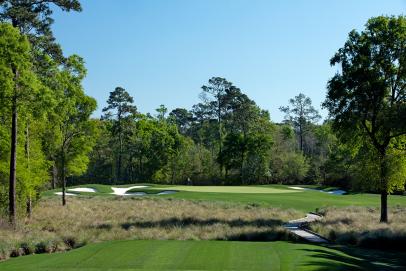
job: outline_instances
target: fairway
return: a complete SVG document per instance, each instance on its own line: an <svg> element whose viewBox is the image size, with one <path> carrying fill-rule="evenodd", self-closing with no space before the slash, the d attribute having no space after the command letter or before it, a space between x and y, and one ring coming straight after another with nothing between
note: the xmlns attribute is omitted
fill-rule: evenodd
<svg viewBox="0 0 406 271"><path fill-rule="evenodd" d="M386 270L392 270L401 265L402 254L397 256L392 255L380 257L380 260L365 257L361 254L354 255L354 251L344 251L306 244L294 244L286 242L270 242L264 243L256 242L192 241L116 241L89 245L66 253L60 253L49 255L36 255L17 258L0 264L0 271L33 270L85 271L96 270L207 270L241 270L266 271L289 270L381 270L384 265ZM387 265L390 261L391 267Z"/></svg>
<svg viewBox="0 0 406 271"><path fill-rule="evenodd" d="M301 192L301 191L290 189L280 188L276 188L268 186L168 186L169 189L179 191L197 192L214 193L225 193L258 194L264 194L285 193L290 193ZM161 189L160 187L155 189Z"/></svg>
<svg viewBox="0 0 406 271"><path fill-rule="evenodd" d="M167 198L216 202L222 202L238 204L253 204L263 206L285 209L293 209L305 212L315 211L317 209L328 207L339 207L358 206L379 207L380 202L380 198L378 194L371 194L363 193L355 194L337 195L311 190L295 190L286 185L268 185L246 186L196 186L174 185L161 185L144 183L142 184L149 187L129 190L129 192L146 192L148 197ZM92 196L104 196L113 197L111 186L96 184L88 184L74 187L94 188L97 193L75 192L77 195ZM388 206L406 206L406 197L399 195L388 195ZM55 192L61 190L51 190L44 192L43 196L50 196L55 197ZM167 190L179 192L167 195L157 195L158 192ZM129 187L140 184L126 184L128 185L116 186L117 187ZM141 196L133 195L135 198Z"/></svg>

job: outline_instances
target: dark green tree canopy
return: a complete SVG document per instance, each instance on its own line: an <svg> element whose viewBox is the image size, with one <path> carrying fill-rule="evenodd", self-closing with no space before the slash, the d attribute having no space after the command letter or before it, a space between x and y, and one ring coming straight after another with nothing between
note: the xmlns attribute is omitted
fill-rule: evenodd
<svg viewBox="0 0 406 271"><path fill-rule="evenodd" d="M321 117L316 109L312 106L312 102L310 98L306 96L302 93L289 100L290 106L280 107L280 110L286 114L285 119L286 121L291 123L295 126L303 125L307 123L314 123L320 120Z"/></svg>
<svg viewBox="0 0 406 271"><path fill-rule="evenodd" d="M54 59L58 59L60 62L63 61L63 54L61 48L56 42L52 32L51 27L53 20L51 16L53 12L52 7L53 5L58 7L65 11L81 11L82 9L79 0L0 0L0 21L7 22L20 29L21 33L28 35L30 41L34 48L35 49L40 49L49 55L52 55Z"/></svg>
<svg viewBox="0 0 406 271"><path fill-rule="evenodd" d="M182 108L176 108L170 112L169 115L169 116L173 122L177 125L179 130L181 133L185 133L186 130L190 125L193 120L193 114L186 109Z"/></svg>
<svg viewBox="0 0 406 271"><path fill-rule="evenodd" d="M51 24L54 22L51 16L53 12L52 9L51 4L58 6L64 11L81 11L82 9L79 0L0 0L0 20L7 21L20 28L23 33L30 33L44 35L51 33Z"/></svg>
<svg viewBox="0 0 406 271"><path fill-rule="evenodd" d="M102 109L105 113L104 118L116 118L120 120L125 117L132 114L133 115L137 113L137 109L134 104L133 106L134 100L130 95L124 88L120 87L116 87L114 91L110 93L109 99L107 101L108 106Z"/></svg>
<svg viewBox="0 0 406 271"><path fill-rule="evenodd" d="M343 48L339 50L331 60L331 65L340 65L340 71L329 81L327 97L323 105L328 109L333 120L333 126L342 136L349 135L354 135L354 132L364 133L381 154L385 152L392 139L406 133L406 19L403 15L398 17L377 17L369 20L364 31L360 33L354 30L349 35L348 39Z"/></svg>
<svg viewBox="0 0 406 271"><path fill-rule="evenodd" d="M360 144L373 146L367 153L371 161L379 168L378 173L381 195L381 222L387 222L387 195L398 182L404 185L404 178L393 179L390 173L394 164L394 149L404 146L404 136L406 132L406 22L405 16L393 17L380 17L371 18L367 23L365 30L360 33L354 30L349 35L348 39L343 48L339 50L331 60L331 65L340 65L341 70L328 83L328 91L326 99L323 105L329 110L330 115L333 119L333 128L337 131L344 142L359 140Z"/></svg>
<svg viewBox="0 0 406 271"><path fill-rule="evenodd" d="M299 136L300 142L300 150L304 151L303 150L304 141L304 135L306 134L309 124L313 124L318 122L321 118L317 110L312 106L312 102L310 98L301 93L300 94L289 100L290 106L280 107L280 110L285 113L285 121L293 126L296 130Z"/></svg>

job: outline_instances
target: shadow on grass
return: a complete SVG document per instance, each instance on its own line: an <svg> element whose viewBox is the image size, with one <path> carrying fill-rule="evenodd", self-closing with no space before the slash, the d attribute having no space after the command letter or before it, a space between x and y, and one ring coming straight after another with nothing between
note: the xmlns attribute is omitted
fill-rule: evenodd
<svg viewBox="0 0 406 271"><path fill-rule="evenodd" d="M282 225L283 221L278 219L264 219L246 220L240 219L228 220L224 220L215 218L205 219L200 219L191 217L179 218L175 217L156 221L151 221L129 222L121 224L122 228L127 230L133 227L145 228L164 227L178 227L201 226L210 226L216 224L225 224L231 227L242 227L246 226L263 227L267 227L278 226Z"/></svg>
<svg viewBox="0 0 406 271"><path fill-rule="evenodd" d="M252 232L242 232L230 235L225 235L224 237L218 238L215 240L230 241L239 241L260 242L283 241L293 241L300 242L299 238L293 234L283 229L279 228L274 228L269 230L264 231Z"/></svg>
<svg viewBox="0 0 406 271"><path fill-rule="evenodd" d="M406 264L405 258L406 254L398 253L385 252L374 250L360 249L337 246L322 246L332 250L314 249L300 249L303 251L311 253L310 257L314 259L306 262L304 266L313 267L313 270L321 271L340 270L405 270Z"/></svg>

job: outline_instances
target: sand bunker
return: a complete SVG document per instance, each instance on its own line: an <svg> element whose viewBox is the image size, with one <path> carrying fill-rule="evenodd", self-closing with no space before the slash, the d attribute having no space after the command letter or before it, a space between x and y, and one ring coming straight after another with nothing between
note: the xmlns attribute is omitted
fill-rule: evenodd
<svg viewBox="0 0 406 271"><path fill-rule="evenodd" d="M346 191L342 190L331 190L333 191L329 191L326 193L337 195L343 195L347 193Z"/></svg>
<svg viewBox="0 0 406 271"><path fill-rule="evenodd" d="M141 185L137 185L139 186L123 187L111 187L112 191L114 192L110 194L121 196L145 196L150 194L141 191L137 192L128 192L129 190L136 189L140 189L147 188L150 186ZM71 188L66 191L78 192L80 192L97 193L96 189L92 188L80 187L76 187L78 188ZM149 195L166 195L170 194L177 193L177 191L171 190L164 190L166 191L161 191L155 194L155 193ZM76 196L79 194L65 192L65 195L70 196ZM56 195L62 195L62 192L55 192Z"/></svg>
<svg viewBox="0 0 406 271"><path fill-rule="evenodd" d="M68 196L76 196L76 194L66 192L65 195ZM56 195L62 195L62 192L55 192Z"/></svg>
<svg viewBox="0 0 406 271"><path fill-rule="evenodd" d="M325 193L327 193L335 195L343 195L347 193L346 191L342 190L336 190L326 191L318 189L307 188L291 186L288 188L298 190L308 190L317 191Z"/></svg>
<svg viewBox="0 0 406 271"><path fill-rule="evenodd" d="M306 189L302 187L297 187L291 186L287 188L298 190L302 190Z"/></svg>
<svg viewBox="0 0 406 271"><path fill-rule="evenodd" d="M143 192L127 193L127 191L131 190L132 189L137 189L146 188L149 186L140 185L142 186L134 186L123 188L115 187L111 187L111 188L113 191L114 192L110 194L125 196L126 195L141 195L141 193L143 193L143 195L147 194Z"/></svg>
<svg viewBox="0 0 406 271"><path fill-rule="evenodd" d="M86 192L95 193L96 191L96 190L92 188L79 187L77 188L68 189L69 191L80 192Z"/></svg>
<svg viewBox="0 0 406 271"><path fill-rule="evenodd" d="M132 189L138 189L147 188L150 186L146 186L140 185L142 186L134 186L123 188L115 187L111 187L111 188L114 192L110 194L112 194L122 196L137 196L156 195L165 195L177 193L177 191L171 190L167 190L154 194L156 193L149 194L145 192L140 191L138 192L132 192L128 193L127 191L131 190Z"/></svg>
<svg viewBox="0 0 406 271"><path fill-rule="evenodd" d="M130 193L125 193L124 196L144 196L148 194L144 192L132 192Z"/></svg>

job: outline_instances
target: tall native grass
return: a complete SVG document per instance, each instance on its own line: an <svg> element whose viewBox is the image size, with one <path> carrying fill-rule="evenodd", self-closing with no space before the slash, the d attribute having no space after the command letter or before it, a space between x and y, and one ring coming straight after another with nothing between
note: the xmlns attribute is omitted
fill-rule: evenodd
<svg viewBox="0 0 406 271"><path fill-rule="evenodd" d="M321 221L309 225L310 229L338 244L351 245L368 248L397 250L406 250L406 207L395 207L389 208L389 223L380 223L380 208L356 207L347 207L345 208L328 208L320 212L325 216Z"/></svg>
<svg viewBox="0 0 406 271"><path fill-rule="evenodd" d="M230 204L168 199L138 198L97 198L70 197L66 207L62 207L58 198L43 199L35 208L31 220L26 220L14 230L5 223L0 221L0 257L4 259L10 257L36 253L47 253L72 249L90 243L113 240L150 239L203 240L243 240L258 241L289 240L296 239L282 227L283 223L291 219L300 217L301 213L294 210L283 210L261 207L254 205L236 205Z"/></svg>

